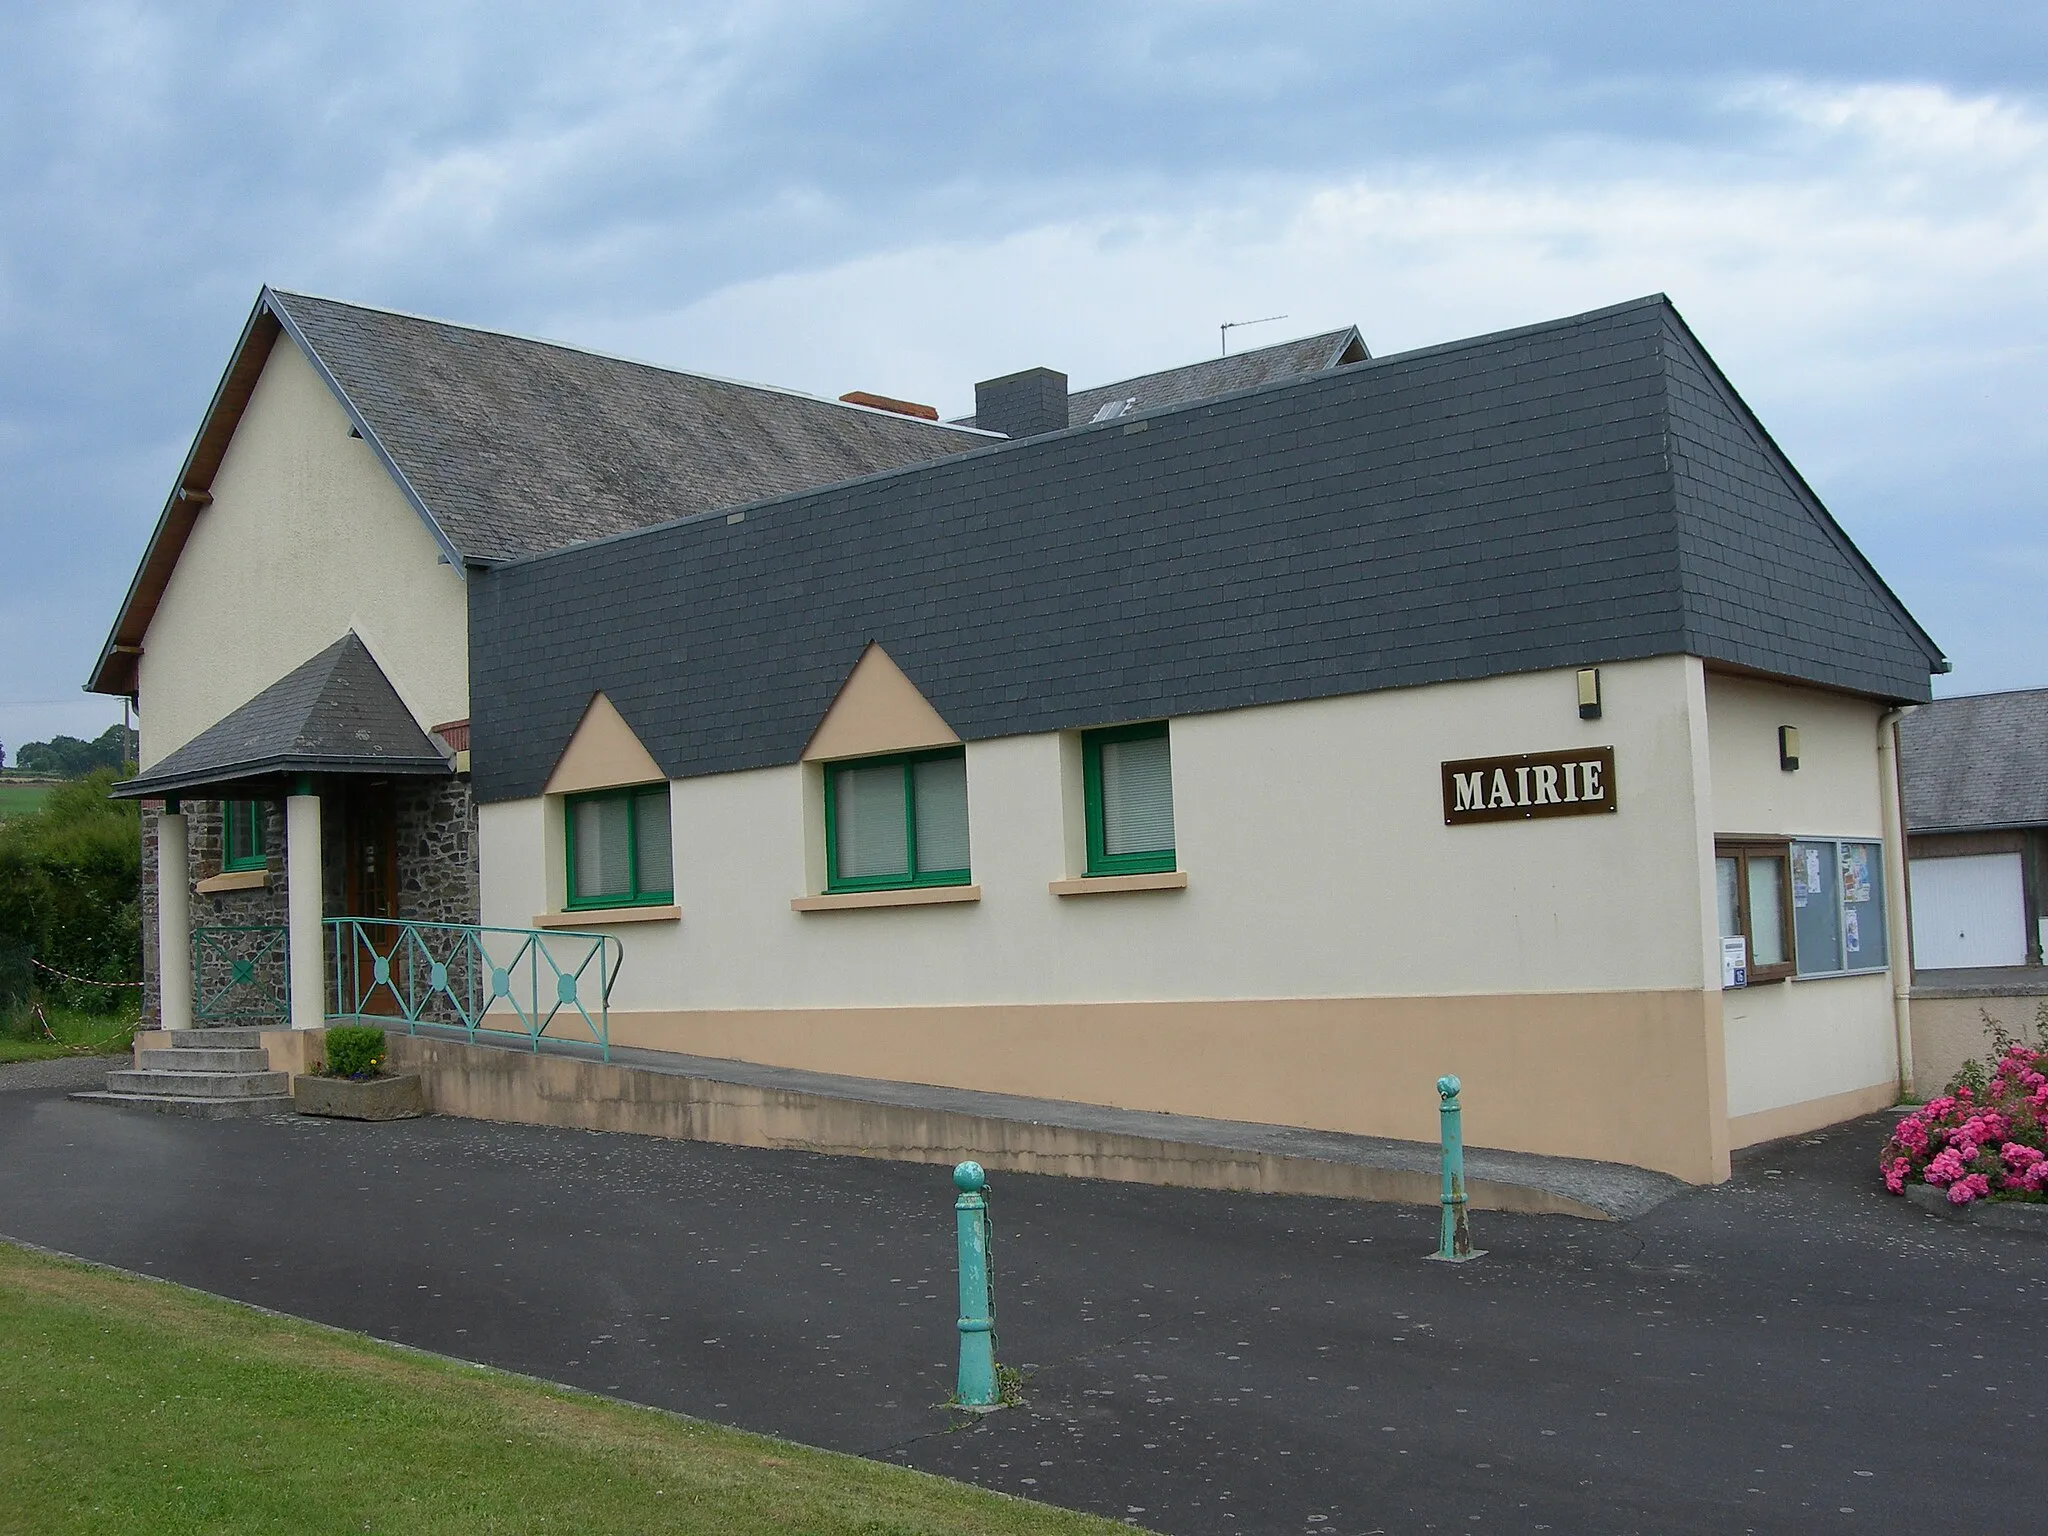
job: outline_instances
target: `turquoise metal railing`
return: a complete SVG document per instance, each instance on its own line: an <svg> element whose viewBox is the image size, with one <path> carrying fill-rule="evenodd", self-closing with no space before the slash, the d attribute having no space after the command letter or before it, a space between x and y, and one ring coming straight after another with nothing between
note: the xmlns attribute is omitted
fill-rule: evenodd
<svg viewBox="0 0 2048 1536"><path fill-rule="evenodd" d="M473 1043L480 1035L523 1037L537 1053L542 1037L580 1042L585 1034L609 1060L608 1007L622 956L620 941L609 935L347 917L327 919L334 969L332 1016L373 1024L404 1022L411 1033L421 1024L461 1028ZM549 1033L560 1020L568 1031Z"/></svg>
<svg viewBox="0 0 2048 1536"><path fill-rule="evenodd" d="M200 1026L242 1026L281 1025L289 1022L289 940L283 924L258 925L201 927L192 928L193 1024Z"/></svg>

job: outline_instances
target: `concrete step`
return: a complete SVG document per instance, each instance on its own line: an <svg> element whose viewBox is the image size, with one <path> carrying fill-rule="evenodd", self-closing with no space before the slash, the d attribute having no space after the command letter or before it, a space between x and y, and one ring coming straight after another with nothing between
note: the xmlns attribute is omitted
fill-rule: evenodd
<svg viewBox="0 0 2048 1536"><path fill-rule="evenodd" d="M192 1048L144 1048L137 1051L136 1068L144 1070L201 1072L262 1072L268 1070L268 1054L260 1048Z"/></svg>
<svg viewBox="0 0 2048 1536"><path fill-rule="evenodd" d="M263 1030L255 1027L201 1027L171 1032L171 1045L177 1049L253 1049L260 1047Z"/></svg>
<svg viewBox="0 0 2048 1536"><path fill-rule="evenodd" d="M117 1070L108 1072L107 1091L117 1094L132 1094L212 1100L276 1096L289 1094L289 1073L268 1071L230 1072L142 1070Z"/></svg>
<svg viewBox="0 0 2048 1536"><path fill-rule="evenodd" d="M277 1094L254 1097L209 1099L175 1095L98 1091L85 1091L69 1095L73 1100L152 1110L157 1112L191 1117L223 1119L288 1114L294 1113L293 1101L289 1095Z"/></svg>

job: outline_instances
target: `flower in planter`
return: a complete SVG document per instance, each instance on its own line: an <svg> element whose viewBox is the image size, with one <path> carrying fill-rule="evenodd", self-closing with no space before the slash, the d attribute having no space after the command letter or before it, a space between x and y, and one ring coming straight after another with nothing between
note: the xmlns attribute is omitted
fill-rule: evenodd
<svg viewBox="0 0 2048 1536"><path fill-rule="evenodd" d="M328 1030L325 1043L327 1075L362 1081L376 1076L386 1060L386 1036L381 1028L358 1026L339 1026Z"/></svg>
<svg viewBox="0 0 2048 1536"><path fill-rule="evenodd" d="M1959 1078L1946 1093L1901 1119L1879 1159L1879 1172L1888 1190L1899 1195L1913 1181L1945 1189L1950 1202L1961 1206L1983 1199L2048 1199L2048 1053L2007 1039L1989 1075L1976 1067L1973 1084Z"/></svg>

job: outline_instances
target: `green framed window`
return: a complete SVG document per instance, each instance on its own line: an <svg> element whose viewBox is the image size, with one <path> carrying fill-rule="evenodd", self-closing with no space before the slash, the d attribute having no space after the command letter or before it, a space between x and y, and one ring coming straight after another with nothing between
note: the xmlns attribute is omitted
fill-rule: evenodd
<svg viewBox="0 0 2048 1536"><path fill-rule="evenodd" d="M564 805L567 872L567 909L669 904L674 896L669 786L665 783L566 796Z"/></svg>
<svg viewBox="0 0 2048 1536"><path fill-rule="evenodd" d="M250 800L223 801L222 871L229 872L264 870L267 866L264 827L264 802Z"/></svg>
<svg viewBox="0 0 2048 1536"><path fill-rule="evenodd" d="M1165 721L1086 732L1082 738L1088 875L1164 872L1176 868L1169 736Z"/></svg>
<svg viewBox="0 0 2048 1536"><path fill-rule="evenodd" d="M964 748L826 764L824 785L828 892L846 892L967 884L970 880L967 795Z"/></svg>

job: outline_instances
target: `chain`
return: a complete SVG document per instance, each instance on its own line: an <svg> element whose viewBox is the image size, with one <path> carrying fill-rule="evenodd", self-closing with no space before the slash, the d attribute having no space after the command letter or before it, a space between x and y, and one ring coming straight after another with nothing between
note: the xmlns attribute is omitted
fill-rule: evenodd
<svg viewBox="0 0 2048 1536"><path fill-rule="evenodd" d="M68 982L84 985L114 988L140 988L145 984L140 981L129 982L125 981L108 982L79 977L63 971L30 957L28 962L35 967Z"/></svg>

